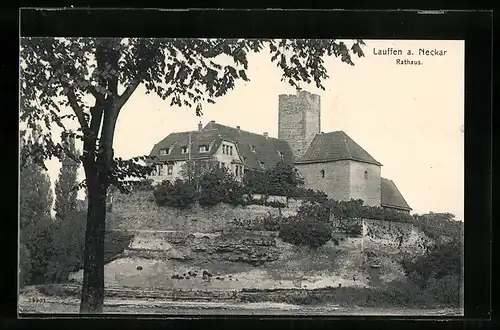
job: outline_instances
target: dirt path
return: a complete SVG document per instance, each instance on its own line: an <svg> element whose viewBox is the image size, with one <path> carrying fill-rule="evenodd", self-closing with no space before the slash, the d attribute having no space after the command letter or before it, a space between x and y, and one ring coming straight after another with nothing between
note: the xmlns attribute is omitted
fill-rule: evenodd
<svg viewBox="0 0 500 330"><path fill-rule="evenodd" d="M277 303L240 303L218 302L182 302L161 300L106 299L104 309L104 314L151 314L174 315L322 315L326 316L333 315L361 315L366 316L370 315L399 316L456 316L461 315L459 310L446 309L438 310L382 308L371 308L341 307L334 305L308 306ZM29 313L56 314L73 314L78 313L79 303L77 299L69 298L45 297L43 301L34 304L22 296L19 302L22 317L29 317Z"/></svg>

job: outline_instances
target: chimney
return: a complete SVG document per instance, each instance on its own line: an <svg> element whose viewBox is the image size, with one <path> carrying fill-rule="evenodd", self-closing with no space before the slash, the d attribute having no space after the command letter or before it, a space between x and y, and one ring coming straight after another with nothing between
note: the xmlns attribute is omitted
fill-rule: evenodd
<svg viewBox="0 0 500 330"><path fill-rule="evenodd" d="M268 139L268 132L264 132L263 134L266 139Z"/></svg>
<svg viewBox="0 0 500 330"><path fill-rule="evenodd" d="M201 131L202 129L202 125L201 120L198 125L198 131Z"/></svg>

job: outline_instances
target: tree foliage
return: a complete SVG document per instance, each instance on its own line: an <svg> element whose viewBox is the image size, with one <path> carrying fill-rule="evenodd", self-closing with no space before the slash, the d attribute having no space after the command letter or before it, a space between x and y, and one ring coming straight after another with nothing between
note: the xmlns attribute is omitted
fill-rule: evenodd
<svg viewBox="0 0 500 330"><path fill-rule="evenodd" d="M78 170L80 163L74 160L65 153L62 156L60 169L58 178L55 184L55 193L56 197L55 202L56 219L63 220L68 219L71 214L76 211L77 206L78 182L77 180ZM74 139L68 136L67 141L63 142L64 149L68 150L70 154L77 155L77 152Z"/></svg>
<svg viewBox="0 0 500 330"><path fill-rule="evenodd" d="M29 251L24 243L20 243L19 248L19 284L21 287L27 284L30 279L31 269L31 256Z"/></svg>
<svg viewBox="0 0 500 330"><path fill-rule="evenodd" d="M203 174L200 180L198 200L201 206L210 207L222 203L229 203L235 205L243 203L243 197L245 193L243 185L237 181L233 174L229 172L227 168L212 168Z"/></svg>
<svg viewBox="0 0 500 330"><path fill-rule="evenodd" d="M40 166L36 164L33 160L28 158L25 163L25 165L20 171L20 190L19 194L20 200L20 225L21 229L34 225L39 221L50 219L53 198L50 179ZM36 136L31 139L25 136L22 131L21 150L24 150L24 146L33 144L33 139L37 138Z"/></svg>
<svg viewBox="0 0 500 330"><path fill-rule="evenodd" d="M207 160L187 160L181 167L179 175L185 181L192 182L196 184L199 183L203 175L212 171L218 167L217 161Z"/></svg>
<svg viewBox="0 0 500 330"><path fill-rule="evenodd" d="M281 163L277 163L275 166L268 168L263 172L250 171L245 174L243 181L249 192L268 195L289 196L296 195L295 191L300 183L294 167L291 165Z"/></svg>
<svg viewBox="0 0 500 330"><path fill-rule="evenodd" d="M416 258L406 258L402 264L408 279L422 288L434 294L437 300L444 304L455 306L459 306L461 295L461 284L464 278L462 271L463 267L462 263L463 245L459 240L453 240L449 242L442 242L430 249L423 255Z"/></svg>
<svg viewBox="0 0 500 330"><path fill-rule="evenodd" d="M172 183L169 181L164 181L155 187L154 194L156 204L159 206L168 206L182 209L190 207L195 201L197 197L196 188L191 182L187 182L177 179Z"/></svg>
<svg viewBox="0 0 500 330"><path fill-rule="evenodd" d="M332 237L332 227L330 223L321 220L313 217L297 215L296 217L289 217L281 226L279 236L286 242L300 246L307 246L311 248L316 249L327 243Z"/></svg>
<svg viewBox="0 0 500 330"><path fill-rule="evenodd" d="M452 240L463 241L464 235L464 226L463 222L455 220L455 216L450 213L437 213L432 212L424 214L415 214L413 223L428 236L439 241L443 238L447 238Z"/></svg>

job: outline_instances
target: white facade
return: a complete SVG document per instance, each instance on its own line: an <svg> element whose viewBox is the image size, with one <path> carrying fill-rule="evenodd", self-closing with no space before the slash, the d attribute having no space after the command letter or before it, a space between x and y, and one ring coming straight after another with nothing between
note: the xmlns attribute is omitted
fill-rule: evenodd
<svg viewBox="0 0 500 330"><path fill-rule="evenodd" d="M238 180L242 179L244 172L244 167L241 162L237 147L235 143L231 141L223 141L217 150L212 156L213 160L218 162L219 166L227 168ZM154 173L149 177L155 185L165 180L172 181L176 180L177 178L181 178L181 171L186 161L175 161L174 164L157 164ZM239 163L233 165L233 161Z"/></svg>

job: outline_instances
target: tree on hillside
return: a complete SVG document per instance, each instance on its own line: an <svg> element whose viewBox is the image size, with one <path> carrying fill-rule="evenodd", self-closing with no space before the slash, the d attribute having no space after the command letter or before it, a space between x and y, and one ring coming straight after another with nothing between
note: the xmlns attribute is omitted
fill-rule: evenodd
<svg viewBox="0 0 500 330"><path fill-rule="evenodd" d="M248 171L243 178L243 182L250 192L268 195L291 196L295 194L300 183L299 178L294 167L291 165L280 163L275 164L277 165L267 168L264 172Z"/></svg>
<svg viewBox="0 0 500 330"><path fill-rule="evenodd" d="M69 135L61 145L70 152L64 152L61 158L61 166L58 178L55 184L55 193L56 197L55 202L56 219L61 220L67 220L70 215L76 211L77 205L77 188L78 184L77 177L77 173L80 162L74 160L66 154L76 155L78 154L76 148L73 136Z"/></svg>
<svg viewBox="0 0 500 330"><path fill-rule="evenodd" d="M413 223L431 238L440 241L444 238L447 238L452 240L463 241L464 235L464 231L463 222L455 220L455 215L450 213L440 213L431 212L424 214L417 214L413 215L414 220Z"/></svg>
<svg viewBox="0 0 500 330"><path fill-rule="evenodd" d="M363 56L361 40L356 40L350 49L345 43L334 40L262 40L224 39L166 39L132 38L113 39L107 38L22 38L21 43L21 73L20 77L21 99L21 119L30 128L39 123L44 123L48 131L39 144L33 146L30 151L41 165L50 157L61 157L62 145L54 140L51 134L51 125L56 124L67 134L65 119L76 119L79 125L78 133L70 134L83 141L83 154L80 158L73 154L75 160L81 160L85 173L85 183L88 189L88 204L81 312L102 312L104 289L104 237L106 194L110 183L125 191L123 180L129 176L143 176L153 169L139 165L140 158L129 160L114 157L113 143L116 124L122 108L140 84L144 85L148 93L153 92L172 105L195 107L197 116L202 114L202 106L205 102L214 103L214 99L222 96L235 87L236 79L249 80L246 73L248 68L247 53L263 51L267 45L271 61L283 70L283 80L296 87L299 81L314 83L323 90L322 81L328 77L323 58L326 54L338 57L344 62L353 65L351 54ZM63 109L71 109L71 115L65 113Z"/></svg>
<svg viewBox="0 0 500 330"><path fill-rule="evenodd" d="M185 181L192 182L198 184L202 176L207 173L218 167L218 162L211 160L189 160L182 165L179 173L181 178Z"/></svg>
<svg viewBox="0 0 500 330"><path fill-rule="evenodd" d="M27 158L24 165L21 169L20 174L20 226L21 230L29 226L33 225L38 221L50 219L51 215L50 213L53 200L50 178L36 162L32 158ZM27 136L24 130L21 134L21 139L20 143L21 149L21 153L26 148L36 143L37 136L36 133L31 138Z"/></svg>
<svg viewBox="0 0 500 330"><path fill-rule="evenodd" d="M41 167L30 158L26 158L24 166L20 171L20 191L19 195L20 229L20 278L22 285L26 282L43 282L48 265L48 260L46 256L51 253L51 231L53 223L50 212L52 207L53 198L49 176L45 173ZM21 132L20 148L22 153L28 147L34 144L39 138L39 128L37 125L30 137L25 131Z"/></svg>

